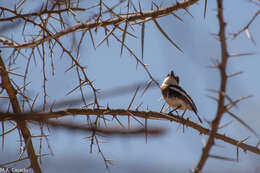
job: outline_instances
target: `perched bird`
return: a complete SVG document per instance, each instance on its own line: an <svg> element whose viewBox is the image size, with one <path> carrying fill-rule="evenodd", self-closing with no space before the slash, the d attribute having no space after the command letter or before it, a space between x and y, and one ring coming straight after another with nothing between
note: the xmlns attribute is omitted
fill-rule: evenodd
<svg viewBox="0 0 260 173"><path fill-rule="evenodd" d="M198 115L196 106L190 96L186 93L184 89L182 89L179 85L179 77L174 75L174 73L175 72L171 71L164 80L160 88L161 88L162 94L165 100L168 104L170 106L174 108L175 109L169 112L170 114L174 111L179 110L177 109L184 110L184 111L182 115L184 115L187 109L193 111L201 123L202 123L202 121Z"/></svg>

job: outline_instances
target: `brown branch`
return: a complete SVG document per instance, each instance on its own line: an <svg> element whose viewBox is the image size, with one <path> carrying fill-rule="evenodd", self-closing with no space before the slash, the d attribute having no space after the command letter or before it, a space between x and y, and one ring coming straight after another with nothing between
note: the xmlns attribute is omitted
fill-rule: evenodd
<svg viewBox="0 0 260 173"><path fill-rule="evenodd" d="M147 18L157 18L163 16L172 12L180 9L184 9L194 4L200 0L186 0L188 1L179 2L165 8L161 8L155 11L138 12L136 13L119 15L119 17L116 17L102 21L88 21L84 23L79 23L66 29L60 31L54 34L45 36L44 38L34 40L31 42L21 44L14 46L16 45L11 46L14 48L29 48L37 46L42 43L50 40L54 38L58 38L67 34L74 32L78 30L85 29L90 30L97 27L105 27L109 25L116 25L124 21L128 21L129 22L139 20L144 20ZM11 44L9 47L10 48Z"/></svg>
<svg viewBox="0 0 260 173"><path fill-rule="evenodd" d="M59 14L64 12L77 11L84 11L87 9L81 8L72 8L74 7L62 9L56 10L51 10L45 9L41 11L37 12L22 14L17 13L17 11L15 10L13 10L3 7L0 6L0 9L3 11L7 11L15 15L13 16L4 18L0 18L0 22L9 21L11 22L13 20L21 18L20 19L32 17L35 17L40 16L46 14Z"/></svg>
<svg viewBox="0 0 260 173"><path fill-rule="evenodd" d="M255 20L258 15L260 14L260 10L258 10L249 21L244 27L237 32L232 34L234 38L235 38L243 32L246 31Z"/></svg>
<svg viewBox="0 0 260 173"><path fill-rule="evenodd" d="M70 131L75 131L90 132L95 131L100 134L112 136L119 136L126 137L130 135L138 135L142 134L147 133L150 135L156 136L165 134L166 133L166 129L162 128L152 128L148 129L142 128L134 128L128 129L124 128L108 127L91 127L87 125L77 124L69 122L59 121L55 121L49 120L47 121L42 121L47 124L48 124L48 127L52 127L56 129L66 129Z"/></svg>
<svg viewBox="0 0 260 173"><path fill-rule="evenodd" d="M206 162L209 156L210 156L209 153L211 149L214 144L214 139L216 138L217 130L218 130L220 121L225 111L225 94L221 94L226 92L227 80L228 78L226 72L226 68L229 55L228 54L226 40L225 32L226 24L224 21L223 12L223 4L222 0L217 0L218 12L219 29L219 33L218 35L220 40L221 52L221 62L218 67L219 68L221 77L220 90L218 97L218 105L217 112L215 118L212 123L212 129L206 145L202 150L202 154L198 163L194 171L194 172L199 173L202 169Z"/></svg>
<svg viewBox="0 0 260 173"><path fill-rule="evenodd" d="M14 113L21 113L21 109L17 98L16 96L17 92L16 90L11 83L10 79L3 60L2 59L2 58L0 54L0 73L2 82L1 85L6 91L9 97L13 110ZM31 134L28 127L26 122L22 120L16 120L18 129L20 130L24 139L25 144L26 142L27 153L31 163L31 166L36 173L41 173L41 169L37 160L37 157L35 152L34 149L31 138Z"/></svg>
<svg viewBox="0 0 260 173"><path fill-rule="evenodd" d="M166 120L173 121L177 123L182 124L188 127L192 128L196 130L201 134L209 135L211 134L211 130L203 127L200 125L193 122L188 119L185 119L179 116L173 115L174 116L169 116L169 115L157 112L149 111L126 110L122 109L78 109L74 108L76 109L66 109L52 112L38 113L21 113L17 114L11 113L4 113L0 112L0 121L13 120L18 120L16 119L23 120L45 121L51 118L60 118L66 116L79 115L92 116L90 115L98 116L102 115L121 116L125 116L127 117L128 115L145 119L162 120ZM256 154L260 155L260 149L259 149L255 146L249 145L244 143L239 140L236 140L219 133L215 133L215 138L240 148L244 150L245 151L249 151Z"/></svg>

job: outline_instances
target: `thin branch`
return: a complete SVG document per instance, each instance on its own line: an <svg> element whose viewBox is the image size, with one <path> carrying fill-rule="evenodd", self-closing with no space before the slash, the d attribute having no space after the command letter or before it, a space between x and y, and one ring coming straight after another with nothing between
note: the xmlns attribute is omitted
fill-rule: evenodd
<svg viewBox="0 0 260 173"><path fill-rule="evenodd" d="M220 156L214 155L209 155L209 157L222 160L229 161L237 162L237 159Z"/></svg>
<svg viewBox="0 0 260 173"><path fill-rule="evenodd" d="M204 10L204 19L206 17L207 5L207 0L203 0L205 1Z"/></svg>
<svg viewBox="0 0 260 173"><path fill-rule="evenodd" d="M244 126L258 138L259 138L259 136L257 132L252 128L248 125L236 115L233 113L229 111L226 112L235 119Z"/></svg>
<svg viewBox="0 0 260 173"><path fill-rule="evenodd" d="M71 10L74 11L84 11L87 9L81 8L68 8L56 10L51 10L45 9L41 11L37 12L22 14L17 13L17 11L13 10L3 7L0 6L0 9L3 11L7 11L15 15L13 16L4 18L0 18L0 22L9 21L9 22L14 20L17 19L22 19L26 17L26 18L29 17L36 17L47 14L59 14L65 12L71 12Z"/></svg>
<svg viewBox="0 0 260 173"><path fill-rule="evenodd" d="M153 20L155 24L158 29L169 42L180 51L183 53L182 49L171 39L170 38L165 32L156 20L155 17Z"/></svg>
<svg viewBox="0 0 260 173"><path fill-rule="evenodd" d="M23 157L25 158L21 158L17 160L8 162L1 164L0 163L0 168L4 166L12 164L25 160L29 159L29 157ZM49 155L47 154L44 154L40 155L36 155L36 157L41 157Z"/></svg>
<svg viewBox="0 0 260 173"><path fill-rule="evenodd" d="M248 29L253 22L254 22L256 18L260 13L260 8L249 21L242 29L237 32L232 34L234 38L235 38L243 32L246 31L248 31Z"/></svg>

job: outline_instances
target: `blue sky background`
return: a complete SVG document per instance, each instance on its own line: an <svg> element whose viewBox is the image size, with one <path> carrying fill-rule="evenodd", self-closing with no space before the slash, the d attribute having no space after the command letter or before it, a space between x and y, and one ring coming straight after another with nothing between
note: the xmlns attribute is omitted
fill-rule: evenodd
<svg viewBox="0 0 260 173"><path fill-rule="evenodd" d="M207 120L212 120L216 112L216 102L208 98L207 95L217 96L207 91L207 89L219 89L219 71L206 67L212 64L212 59L220 59L220 53L219 42L210 34L218 32L218 22L216 16L216 1L208 1L207 16L203 18L204 0L189 8L192 17L182 10L175 12L185 21L182 22L170 15L157 20L165 31L182 49L185 53L182 53L172 46L166 38L164 38L152 22L146 23L145 41L144 64L150 64L149 69L153 76L161 83L164 77L172 70L180 77L180 84L191 96L197 105L200 116ZM177 131L178 124L161 120L150 120L148 126L153 127L162 127L168 129L167 134L160 137L149 137L147 145L144 136L132 137L107 137L100 139L106 142L101 144L102 150L107 158L113 159L114 163L111 167L111 172L187 172L196 165L200 157L202 149L202 139L206 140L207 136L201 135L196 131L189 128L183 133L181 128ZM228 74L240 71L244 73L229 80L227 90L230 97L235 99L241 96L254 95L254 97L240 103L238 107L231 110L258 132L259 130L259 116L260 84L258 75L260 71L259 47L260 35L258 31L260 27L259 17L251 26L250 30L254 37L256 45L251 42L244 32L232 41L230 33L239 31L257 11L257 7L245 0L224 1L224 17L227 24L228 48L229 53L244 53L253 52L257 55L232 58L228 64ZM150 79L141 66L136 71L136 60L124 49L124 54L120 57L120 44L111 37L109 48L104 43L94 51L88 33L80 51L81 57L81 63L87 65L87 74L90 80L94 80L95 87L100 89L100 94L115 87L126 86L138 82L145 82ZM54 155L44 158L41 166L45 172L106 172L104 164L96 149L91 155L89 151L89 141L85 138L90 134L80 133L75 133L64 130L52 130L47 133ZM67 55L60 59L61 49L57 48L54 52L55 76L51 76L50 61L47 60L47 72L48 76L47 89L49 101L60 100L80 97L79 92L66 96L64 95L77 86L77 79L75 71L64 72L71 63ZM204 172L259 172L259 156L249 152L245 153L240 151L240 163L227 162L220 160L208 159ZM251 136L247 142L255 146L257 139L247 129L228 115L224 115L221 124L231 121L233 122L227 127L219 131L238 140ZM164 102L159 100L161 96L159 88L155 87L147 91L143 97L140 91L134 103L133 108L143 102L142 110L146 110L147 106L151 111L159 111ZM5 137L5 147L0 156L0 162L16 160L19 150L18 134L15 132ZM31 72L27 81L32 81L28 93L33 97L42 91L42 84L41 61L39 56L36 64L32 63L30 67ZM133 95L134 91L125 95L100 99L101 106L109 104L110 108L127 108ZM236 148L217 140L218 146L213 147L210 153L228 157L236 158ZM141 58L141 52L140 27L135 26L135 30L131 32L137 35L138 39L127 38L125 43ZM21 27L9 31L0 30L1 36L12 37L19 42L23 41L19 34ZM20 56L15 66L22 67L15 72L24 72L25 57ZM96 44L105 37L101 30L93 36ZM59 39L69 48L71 41L71 35ZM84 122L85 118L78 116L64 119L76 122ZM150 9L151 1L141 1L143 9ZM83 3L82 7L86 8L98 2L93 0ZM26 11L33 11L39 5L34 1ZM31 124L33 135L39 134L39 128ZM187 112L185 116L190 116L192 121L198 122L196 118L191 112ZM0 4L12 7L12 4L3 0ZM43 99L41 94L36 104L40 106ZM49 152L48 147L44 141L44 153ZM38 151L39 139L34 139L35 145ZM28 27L27 33L35 31L33 27ZM18 84L21 84L22 79L14 77ZM120 119L127 127L127 119L121 118ZM84 21L86 15L82 14L78 17ZM2 56L8 55L8 50L3 50ZM165 1L164 7L174 1ZM133 121L133 127L139 127L138 123ZM85 93L89 94L92 90L86 88ZM23 163L19 163L16 167L22 167ZM112 6L112 0L106 3ZM119 125L111 121L111 125ZM0 100L3 105L6 101ZM163 2L159 0L155 3ZM207 127L206 123L202 124Z"/></svg>

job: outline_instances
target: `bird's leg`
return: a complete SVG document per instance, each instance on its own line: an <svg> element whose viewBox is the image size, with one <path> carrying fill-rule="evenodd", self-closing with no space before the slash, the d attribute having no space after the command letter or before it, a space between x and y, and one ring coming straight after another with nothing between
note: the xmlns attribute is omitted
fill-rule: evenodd
<svg viewBox="0 0 260 173"><path fill-rule="evenodd" d="M167 114L172 115L172 112L176 111L178 114L177 109L178 109L182 106L180 105L178 105L178 106Z"/></svg>
<svg viewBox="0 0 260 173"><path fill-rule="evenodd" d="M182 114L182 118L183 118L186 111L186 109L185 109Z"/></svg>

